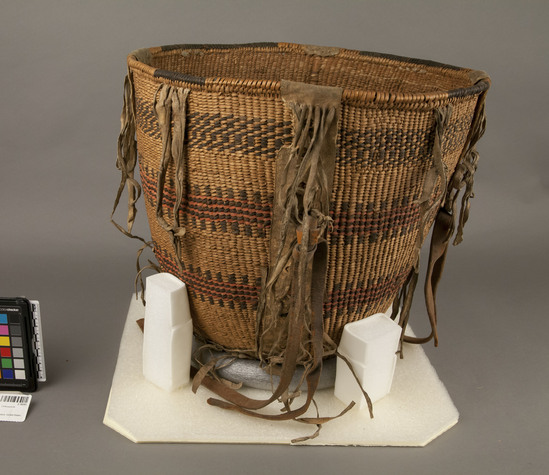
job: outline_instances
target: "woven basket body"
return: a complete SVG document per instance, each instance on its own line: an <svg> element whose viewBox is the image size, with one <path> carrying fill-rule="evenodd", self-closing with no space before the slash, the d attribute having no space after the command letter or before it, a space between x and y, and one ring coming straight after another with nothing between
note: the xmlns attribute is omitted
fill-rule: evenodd
<svg viewBox="0 0 549 475"><path fill-rule="evenodd" d="M265 273L270 265L270 245L278 150L293 141L293 115L280 96L281 80L342 88L341 110L337 127L335 171L330 203L331 228L326 237L329 247L323 312L325 332L337 343L345 324L388 309L406 282L418 259L417 249L435 219L443 193L463 155L479 99L488 87L486 81L476 81L474 71L435 63L332 48L319 48L288 44L259 44L228 46L172 46L136 51L128 59L134 105L139 168L155 254L162 270L176 275L187 283L196 333L222 347L255 356L257 349L257 307ZM185 229L174 248L173 239L157 220L157 198L166 223L174 219L174 204L177 200L175 164L168 163L161 195L157 194L164 146L155 108L159 87L165 84L187 90L184 127L184 183L177 211L179 226ZM428 190L430 207L424 213L420 204L432 166L437 130L436 112L450 108L452 113L439 131L443 170L435 186Z"/></svg>

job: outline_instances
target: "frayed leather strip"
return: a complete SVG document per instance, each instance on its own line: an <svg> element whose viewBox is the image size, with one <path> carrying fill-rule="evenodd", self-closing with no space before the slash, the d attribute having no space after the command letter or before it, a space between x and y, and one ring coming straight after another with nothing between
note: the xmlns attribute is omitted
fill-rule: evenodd
<svg viewBox="0 0 549 475"><path fill-rule="evenodd" d="M137 212L136 204L141 195L141 186L134 176L137 163L137 151L134 94L130 70L124 80L124 94L123 107L121 115L121 127L118 142L117 159L116 164L121 173L121 180L118 188L110 218L112 224L121 232L128 237L141 241L144 245L138 250L136 263L137 271L135 284L136 288L136 295L140 295L137 288L139 282L141 290L141 298L144 304L144 284L141 276L142 270L140 263L140 257L145 248L153 248L152 241L147 241L141 237L133 234L133 227ZM128 195L128 210L125 228L115 221L114 216L126 186ZM156 265L149 261L150 266L145 267L159 269Z"/></svg>
<svg viewBox="0 0 549 475"><path fill-rule="evenodd" d="M121 128L118 140L118 149L116 165L121 173L121 179L114 203L113 209L111 215L111 221L122 233L131 238L138 239L145 243L145 240L132 234L132 230L137 211L136 204L141 194L141 188L138 182L134 177L135 168L137 164L137 148L135 136L136 132L133 92L133 86L128 73L124 81L124 98L123 107L121 115ZM126 223L126 229L114 221L114 215L126 186L128 190L128 211Z"/></svg>
<svg viewBox="0 0 549 475"><path fill-rule="evenodd" d="M399 353L401 358L403 357L402 342L422 344L434 339L434 344L438 347L438 336L436 314L432 306L428 307L428 315L431 328L430 334L425 337L414 337L406 336L405 332L408 324L415 288L419 277L420 250L423 243L428 222L435 211L440 208L447 193L447 170L443 161L442 148L442 141L453 110L450 104L446 106L434 110L435 124L435 134L432 153L432 165L426 174L422 195L419 200L420 223L416 243L416 260L408 278L400 293L395 300L393 310L396 311L401 303L399 324L402 328ZM437 195L433 197L436 191Z"/></svg>
<svg viewBox="0 0 549 475"><path fill-rule="evenodd" d="M184 147L186 127L186 106L189 90L167 85L161 84L156 93L153 106L161 134L162 140L162 157L157 184L156 203L155 211L158 223L169 235L174 248L176 258L180 271L182 267L180 259L181 253L181 239L186 233L185 227L180 224L179 211L183 196L186 178L185 173L185 154ZM172 212L171 223L168 222L163 210L163 197L168 167L172 162L175 169L175 192L176 196Z"/></svg>
<svg viewBox="0 0 549 475"><path fill-rule="evenodd" d="M359 387L366 401L370 416L372 418L374 417L373 410L373 405L371 399L363 387L354 369L350 360L342 354L336 351L336 355L346 364L351 373ZM354 401L352 404L355 405Z"/></svg>
<svg viewBox="0 0 549 475"><path fill-rule="evenodd" d="M456 205L457 197L461 189L465 188L462 196L460 212L458 220L458 227L454 241L454 245L461 243L463 239L463 230L469 216L470 206L470 199L474 197L473 189L474 177L478 164L479 156L476 145L485 132L486 127L485 104L486 93L483 93L479 98L471 126L470 132L465 145L463 154L461 159L457 166L451 181L445 208L452 216L456 217Z"/></svg>
<svg viewBox="0 0 549 475"><path fill-rule="evenodd" d="M209 398L208 403L214 406L269 420L292 420L318 425L318 430L313 435L296 441L306 440L317 435L321 424L332 418L301 418L310 407L320 379L324 349L323 307L327 268L328 246L325 236L331 225L329 206L335 166L336 140L342 89L332 88L283 81L281 90L283 100L294 116L294 136L291 145L283 147L279 152L276 168L276 179L270 249L270 267L265 273L264 284L258 307L258 333L257 340L258 354L268 368L281 363L279 383L270 397L264 400L253 400L219 382L211 373L202 377L200 383L222 398ZM303 378L307 385L307 400L298 408L290 408L297 394L289 386L299 363L304 366ZM273 415L257 412L277 400L281 401L284 408L282 413Z"/></svg>
<svg viewBox="0 0 549 475"><path fill-rule="evenodd" d="M294 137L292 143L279 151L276 166L276 176L270 248L270 264L259 299L258 312L258 352L261 358L269 363L273 363L284 354L289 324L286 318L297 296L290 296L295 273L292 269L300 261L300 266L297 289L302 288L307 278L303 275L308 248L314 246L330 227L329 204L335 167L336 137L342 89L307 85L283 81L281 89L283 100L294 116ZM298 362L304 363L309 358L304 348L298 357ZM298 238L302 239L301 248L298 242ZM304 341L309 339L306 333Z"/></svg>
<svg viewBox="0 0 549 475"><path fill-rule="evenodd" d="M433 228L424 291L426 307L432 331L429 337L422 339L407 338L406 340L415 343L422 343L434 338L435 346L438 346L436 299L436 292L443 272L448 246L456 226L457 199L461 189L465 188L461 200L461 207L457 223L457 230L453 245L459 244L463 239L463 229L468 219L470 207L470 199L474 197L473 191L474 175L478 165L479 155L476 149L476 144L484 133L486 125L485 108L486 90L478 98L470 129L460 160L448 184L444 202L436 217ZM483 81L490 83L489 77L483 71L477 72L471 76L475 83Z"/></svg>

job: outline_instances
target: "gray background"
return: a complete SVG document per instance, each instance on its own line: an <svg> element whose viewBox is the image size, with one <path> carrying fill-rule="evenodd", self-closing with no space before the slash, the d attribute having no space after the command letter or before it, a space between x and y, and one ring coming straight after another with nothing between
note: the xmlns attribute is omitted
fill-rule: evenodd
<svg viewBox="0 0 549 475"><path fill-rule="evenodd" d="M549 129L547 83L549 75L547 19L549 3L542 1L286 1L43 1L0 1L0 294L38 298L42 305L49 380L36 394L26 423L0 423L0 468L3 473L407 473L547 473L549 370L547 301L549 173L545 161ZM119 177L114 165L126 54L136 48L177 43L234 43L255 41L284 41L336 46L424 58L489 71L494 83L488 98L488 130L480 145L481 161L476 180L476 196L462 246L451 250L439 295L441 347L425 349L462 415L458 425L425 448L329 448L211 445L135 445L101 424L133 283L136 245L113 229L108 220ZM412 324L419 333L426 319L418 292ZM148 232L141 212L141 231Z"/></svg>

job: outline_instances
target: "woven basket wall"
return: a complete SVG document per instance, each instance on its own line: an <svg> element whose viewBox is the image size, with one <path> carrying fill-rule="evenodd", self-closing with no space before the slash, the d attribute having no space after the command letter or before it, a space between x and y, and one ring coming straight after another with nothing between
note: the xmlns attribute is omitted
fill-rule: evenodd
<svg viewBox="0 0 549 475"><path fill-rule="evenodd" d="M343 88L340 119L338 124L336 164L330 210L334 225L328 235L329 253L324 305L324 329L337 343L345 324L389 308L417 261L417 240L423 223L425 236L435 217L437 208L422 218L418 203L424 190L427 173L432 167L436 124L434 111L451 105L452 113L442 135L441 150L448 183L463 155L479 97L488 87L488 81L474 81L474 71L436 63L365 52L287 44L257 44L249 45L181 45L138 50L127 57L133 91L139 168L155 253L162 270L179 276L188 286L195 328L202 337L223 347L253 355L256 350L257 304L262 284L262 273L269 265L269 249L277 151L292 141L292 115L280 97L280 80L287 80ZM161 83L188 89L185 138L185 185L178 219L187 232L180 240L180 259L176 259L173 243L155 216L158 177L163 145L153 105ZM175 195L174 166L169 165L163 193L162 210L168 221L173 218ZM432 192L432 201L440 194L441 182Z"/></svg>

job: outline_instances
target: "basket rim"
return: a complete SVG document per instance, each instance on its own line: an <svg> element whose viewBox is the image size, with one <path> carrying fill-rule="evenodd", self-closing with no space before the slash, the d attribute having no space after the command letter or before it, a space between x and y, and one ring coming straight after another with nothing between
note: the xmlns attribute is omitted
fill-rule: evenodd
<svg viewBox="0 0 549 475"><path fill-rule="evenodd" d="M483 71L460 67L435 61L375 52L289 43L261 42L259 43L224 44L176 44L138 49L130 53L127 58L129 68L134 68L157 79L183 84L192 88L205 88L212 91L223 92L250 92L279 95L281 81L275 80L197 76L153 67L149 63L151 56L160 53L168 53L179 50L184 51L202 50L212 52L233 49L275 51L286 52L290 51L323 56L339 56L356 60L364 59L387 64L399 64L421 66L440 70L467 73L472 85L446 91L401 93L383 92L372 90L343 89L342 100L348 102L386 104L419 104L427 102L438 102L454 98L458 99L477 95L488 90L491 83L489 76Z"/></svg>

